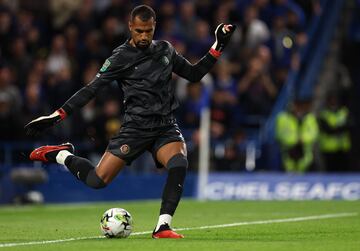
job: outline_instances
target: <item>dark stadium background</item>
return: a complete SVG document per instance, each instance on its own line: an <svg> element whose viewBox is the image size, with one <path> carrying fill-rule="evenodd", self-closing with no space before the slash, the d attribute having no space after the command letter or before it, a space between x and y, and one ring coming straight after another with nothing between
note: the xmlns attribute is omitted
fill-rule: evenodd
<svg viewBox="0 0 360 251"><path fill-rule="evenodd" d="M159 1L93 0L15 0L0 0L0 203L19 202L29 202L28 191L39 191L45 195L45 201L65 201L123 199L156 197L160 194L163 178L161 171L156 170L150 155L145 154L128 168L109 189L116 191L129 187L126 196L122 193L115 197L87 190L62 169L47 164L39 169L40 164L30 162L27 158L28 153L36 146L70 141L76 146L77 154L97 162L106 148L108 140L121 126L122 104L122 93L115 83L99 93L96 99L62 123L38 138L29 138L24 133L23 126L36 117L48 114L57 109L76 91L92 79L112 50L128 38L127 25L128 14L135 5L144 3L153 7L157 14L157 25L154 39L168 39L190 62L195 62L208 51L214 41L213 32L219 23L235 23L239 27L216 66L201 82L190 85L184 80L174 75L172 83L177 89L177 96L181 104L177 115L180 127L187 141L190 161L187 196L194 196L197 178L199 151L199 127L202 108L209 107L211 116L210 145L210 171L219 175L230 172L246 176L260 174L285 174L278 146L274 138L274 121L277 114L288 107L294 99L312 100L312 110L315 114L323 108L326 91L334 89L351 113L353 123L350 130L352 142L349 166L340 167L340 171L354 175L359 183L360 160L359 156L360 80L360 0L287 0ZM321 154L317 151L315 164L310 175L325 175L330 173L321 160ZM155 183L153 194L140 196L145 191L137 188ZM249 168L247 162L250 149L254 153L255 169ZM248 80L252 74L259 74L259 79L249 85Z"/></svg>

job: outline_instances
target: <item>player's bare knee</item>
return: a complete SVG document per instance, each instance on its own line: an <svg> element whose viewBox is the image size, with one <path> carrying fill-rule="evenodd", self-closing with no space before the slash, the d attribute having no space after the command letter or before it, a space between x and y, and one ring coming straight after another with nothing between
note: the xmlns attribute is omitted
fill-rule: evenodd
<svg viewBox="0 0 360 251"><path fill-rule="evenodd" d="M88 175L86 180L86 184L92 188L96 189L100 189L106 187L109 182L107 182L98 176L94 170L91 170Z"/></svg>

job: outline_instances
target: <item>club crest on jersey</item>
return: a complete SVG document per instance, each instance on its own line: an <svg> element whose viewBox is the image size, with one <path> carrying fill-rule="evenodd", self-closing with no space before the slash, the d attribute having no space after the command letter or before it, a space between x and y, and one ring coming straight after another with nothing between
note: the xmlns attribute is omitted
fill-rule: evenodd
<svg viewBox="0 0 360 251"><path fill-rule="evenodd" d="M121 146L120 149L121 153L124 154L124 155L129 153L130 151L130 149L129 145L125 144Z"/></svg>
<svg viewBox="0 0 360 251"><path fill-rule="evenodd" d="M105 72L110 65L111 63L107 58L106 60L102 66L100 70L100 72Z"/></svg>
<svg viewBox="0 0 360 251"><path fill-rule="evenodd" d="M165 56L164 55L161 59L161 61L160 61L162 65L167 66L169 63L169 59Z"/></svg>

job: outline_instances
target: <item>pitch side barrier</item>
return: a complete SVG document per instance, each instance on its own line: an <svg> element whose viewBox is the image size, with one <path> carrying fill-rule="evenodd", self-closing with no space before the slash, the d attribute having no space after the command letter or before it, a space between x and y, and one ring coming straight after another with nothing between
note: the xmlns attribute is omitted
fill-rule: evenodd
<svg viewBox="0 0 360 251"><path fill-rule="evenodd" d="M206 200L360 200L360 173L336 174L314 174L294 175L279 173L246 173L210 173L209 178L205 186L204 195ZM166 179L166 173L134 174L125 172L119 175L108 187L98 190L90 189L80 182L76 182L73 176L64 170L62 171L57 168L49 168L48 177L48 181L41 185L34 186L30 189L41 192L44 198L44 203L56 203L81 202L131 200L150 199L160 199L163 186ZM21 192L25 192L24 188L16 186L3 176L0 183L0 204L7 204L12 203L12 199ZM183 196L189 198L197 198L197 174L189 172L185 183Z"/></svg>
<svg viewBox="0 0 360 251"><path fill-rule="evenodd" d="M360 200L360 173L319 174L306 174L302 175L284 174L261 174L221 173L212 173L209 177L205 192L206 199L213 200Z"/></svg>

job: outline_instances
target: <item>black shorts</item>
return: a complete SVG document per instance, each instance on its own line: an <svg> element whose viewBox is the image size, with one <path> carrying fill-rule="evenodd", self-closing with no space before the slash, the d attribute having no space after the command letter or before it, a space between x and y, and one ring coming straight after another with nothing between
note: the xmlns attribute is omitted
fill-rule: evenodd
<svg viewBox="0 0 360 251"><path fill-rule="evenodd" d="M110 139L108 146L106 151L107 151L117 156L125 161L127 165L130 165L133 160L134 160L146 151L151 152L155 162L158 168L164 167L156 160L156 152L163 146L171 142L185 142L177 123L169 126L156 128L146 129L138 128L122 127L118 133Z"/></svg>

